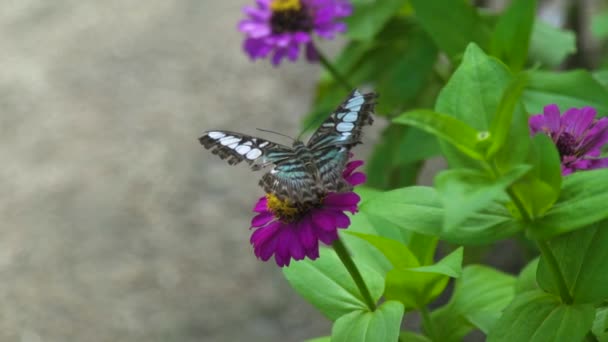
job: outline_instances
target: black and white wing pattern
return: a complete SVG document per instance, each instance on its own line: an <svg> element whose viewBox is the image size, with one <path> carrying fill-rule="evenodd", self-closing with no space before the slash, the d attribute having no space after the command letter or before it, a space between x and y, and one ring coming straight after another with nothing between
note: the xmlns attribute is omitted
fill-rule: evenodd
<svg viewBox="0 0 608 342"><path fill-rule="evenodd" d="M376 102L377 94L373 93L363 94L355 89L349 96L321 125L312 135L307 144L310 149L318 150L326 147L345 146L349 148L360 143L361 133L363 126L372 124L374 120L372 116Z"/></svg>
<svg viewBox="0 0 608 342"><path fill-rule="evenodd" d="M350 149L361 142L362 128L373 123L373 116L377 95L373 93L363 94L355 89L349 96L312 135L307 144L313 155L324 187L328 191L340 191L349 186L343 179L342 172L347 161Z"/></svg>
<svg viewBox="0 0 608 342"><path fill-rule="evenodd" d="M214 154L225 160L231 165L235 165L243 161L245 161L250 164L253 170L258 170L270 164L276 164L282 161L290 159L294 157L292 149L286 146L266 140L234 132L216 130L205 132L199 139L200 143Z"/></svg>

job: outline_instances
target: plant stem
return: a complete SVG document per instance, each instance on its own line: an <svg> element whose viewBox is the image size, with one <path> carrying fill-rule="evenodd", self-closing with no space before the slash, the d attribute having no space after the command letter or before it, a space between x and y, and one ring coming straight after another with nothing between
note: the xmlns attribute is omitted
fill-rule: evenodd
<svg viewBox="0 0 608 342"><path fill-rule="evenodd" d="M351 92L354 88L348 81L334 66L326 57L323 53L322 54L315 44L315 48L320 62L325 68L332 76L347 92Z"/></svg>
<svg viewBox="0 0 608 342"><path fill-rule="evenodd" d="M571 295L568 289L562 273L559 267L557 260L552 252L548 243L544 240L536 240L537 243L542 255L545 260L551 274L554 280L557 284L561 299L567 304L572 304L573 300Z"/></svg>
<svg viewBox="0 0 608 342"><path fill-rule="evenodd" d="M332 245L338 256L348 271L358 288L370 311L373 311L377 308L366 285L358 269L352 259L346 247L343 243L340 238L337 238Z"/></svg>
<svg viewBox="0 0 608 342"><path fill-rule="evenodd" d="M423 320L423 325L430 339L435 342L438 341L436 334L436 331L434 323L426 306L423 306L420 310L421 315Z"/></svg>

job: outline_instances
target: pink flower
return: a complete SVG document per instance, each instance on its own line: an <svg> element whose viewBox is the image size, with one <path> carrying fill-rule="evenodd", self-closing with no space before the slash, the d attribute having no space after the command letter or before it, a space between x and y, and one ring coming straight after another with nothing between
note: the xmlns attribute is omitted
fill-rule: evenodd
<svg viewBox="0 0 608 342"><path fill-rule="evenodd" d="M608 118L595 119L596 111L593 107L574 108L568 109L561 117L558 105L552 104L544 107L544 113L531 116L528 120L532 135L539 133L547 134L554 142L559 152L561 159L562 175L567 175L579 170L587 170L608 167L608 158L600 158L601 149L608 141Z"/></svg>
<svg viewBox="0 0 608 342"><path fill-rule="evenodd" d="M253 210L258 213L252 220L252 229L256 230L252 234L250 241L254 248L255 255L264 261L269 260L273 255L277 264L282 267L290 264L291 259L301 260L307 257L313 260L319 257L319 241L331 245L338 237L337 228L347 228L350 224L350 219L344 212L356 213L360 197L351 191L337 193L333 192L327 194L322 201L315 206L305 210L291 206L270 193L260 198ZM361 172L353 172L356 168L362 165L364 161L352 161L347 164L343 173L344 179L354 186L365 182L365 175Z"/></svg>
<svg viewBox="0 0 608 342"><path fill-rule="evenodd" d="M256 0L257 6L244 6L244 13L249 17L239 22L238 29L246 35L243 47L246 52L252 59L265 58L272 55L272 64L276 66L280 64L283 59L287 58L291 61L296 61L300 53L300 49L303 45L306 50L306 56L309 61L316 61L318 56L312 40L314 34L326 39L333 39L337 32L343 32L347 29L345 24L336 20L351 15L353 6L346 0Z"/></svg>

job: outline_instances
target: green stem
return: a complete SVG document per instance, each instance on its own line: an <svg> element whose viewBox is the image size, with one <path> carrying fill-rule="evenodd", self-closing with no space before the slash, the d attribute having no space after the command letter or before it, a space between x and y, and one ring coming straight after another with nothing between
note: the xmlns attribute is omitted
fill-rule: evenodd
<svg viewBox="0 0 608 342"><path fill-rule="evenodd" d="M438 341L436 334L436 329L434 323L426 306L425 306L420 309L420 311L423 321L423 325L426 331L429 338L433 341Z"/></svg>
<svg viewBox="0 0 608 342"><path fill-rule="evenodd" d="M348 81L334 66L326 57L325 55L321 53L317 46L315 46L317 53L320 62L325 68L332 76L347 92L351 92L354 88Z"/></svg>
<svg viewBox="0 0 608 342"><path fill-rule="evenodd" d="M552 252L548 243L544 240L536 240L537 243L542 255L545 260L551 274L558 287L561 299L567 304L571 304L573 302L573 298L569 292L565 281L562 273L559 267L557 260Z"/></svg>
<svg viewBox="0 0 608 342"><path fill-rule="evenodd" d="M570 304L574 301L569 291L565 279L562 273L557 260L546 240L535 240L553 278L557 285L562 301L567 304ZM524 221L528 223L532 221L525 208L511 188L507 188L507 192L514 204L517 208Z"/></svg>
<svg viewBox="0 0 608 342"><path fill-rule="evenodd" d="M349 253L340 238L339 238L334 241L332 246L336 252L338 256L348 271L358 288L370 311L373 311L377 308L366 285L358 269L354 263Z"/></svg>

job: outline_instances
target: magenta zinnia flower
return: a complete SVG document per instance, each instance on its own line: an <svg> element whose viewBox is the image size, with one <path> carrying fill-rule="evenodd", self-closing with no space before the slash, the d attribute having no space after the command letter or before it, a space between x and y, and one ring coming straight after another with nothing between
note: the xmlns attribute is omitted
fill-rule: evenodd
<svg viewBox="0 0 608 342"><path fill-rule="evenodd" d="M554 142L559 152L561 159L562 175L567 175L578 170L587 170L608 167L608 158L599 158L602 146L608 142L608 118L595 119L596 111L593 107L574 108L568 109L561 117L558 105L552 104L544 107L544 114L533 115L528 119L532 135L543 133L549 136Z"/></svg>
<svg viewBox="0 0 608 342"><path fill-rule="evenodd" d="M238 27L241 32L245 33L247 37L244 43L244 49L252 59L264 58L272 54L272 63L276 66L286 57L292 61L297 60L302 44L306 49L306 56L309 61L316 61L319 57L312 41L312 32L325 39L332 39L336 32L343 32L347 29L345 24L336 20L348 16L352 13L352 5L346 0L256 0L257 7L251 6L245 6L244 13L249 17L240 22Z"/></svg>
<svg viewBox="0 0 608 342"><path fill-rule="evenodd" d="M327 194L322 201L313 207L306 209L297 208L271 194L259 199L253 210L258 213L252 220L252 226L255 230L251 237L250 241L254 248L254 254L265 262L274 255L276 263L280 266L288 266L291 259L300 260L306 257L315 260L319 255L319 241L331 245L338 237L337 228L347 228L350 224L350 220L344 212L348 211L353 214L358 210L357 205L360 199L358 195L351 191L337 193L333 192ZM351 161L346 165L343 176L346 181L353 186L363 183L366 176L360 172L352 172L358 167L362 165L364 161Z"/></svg>

